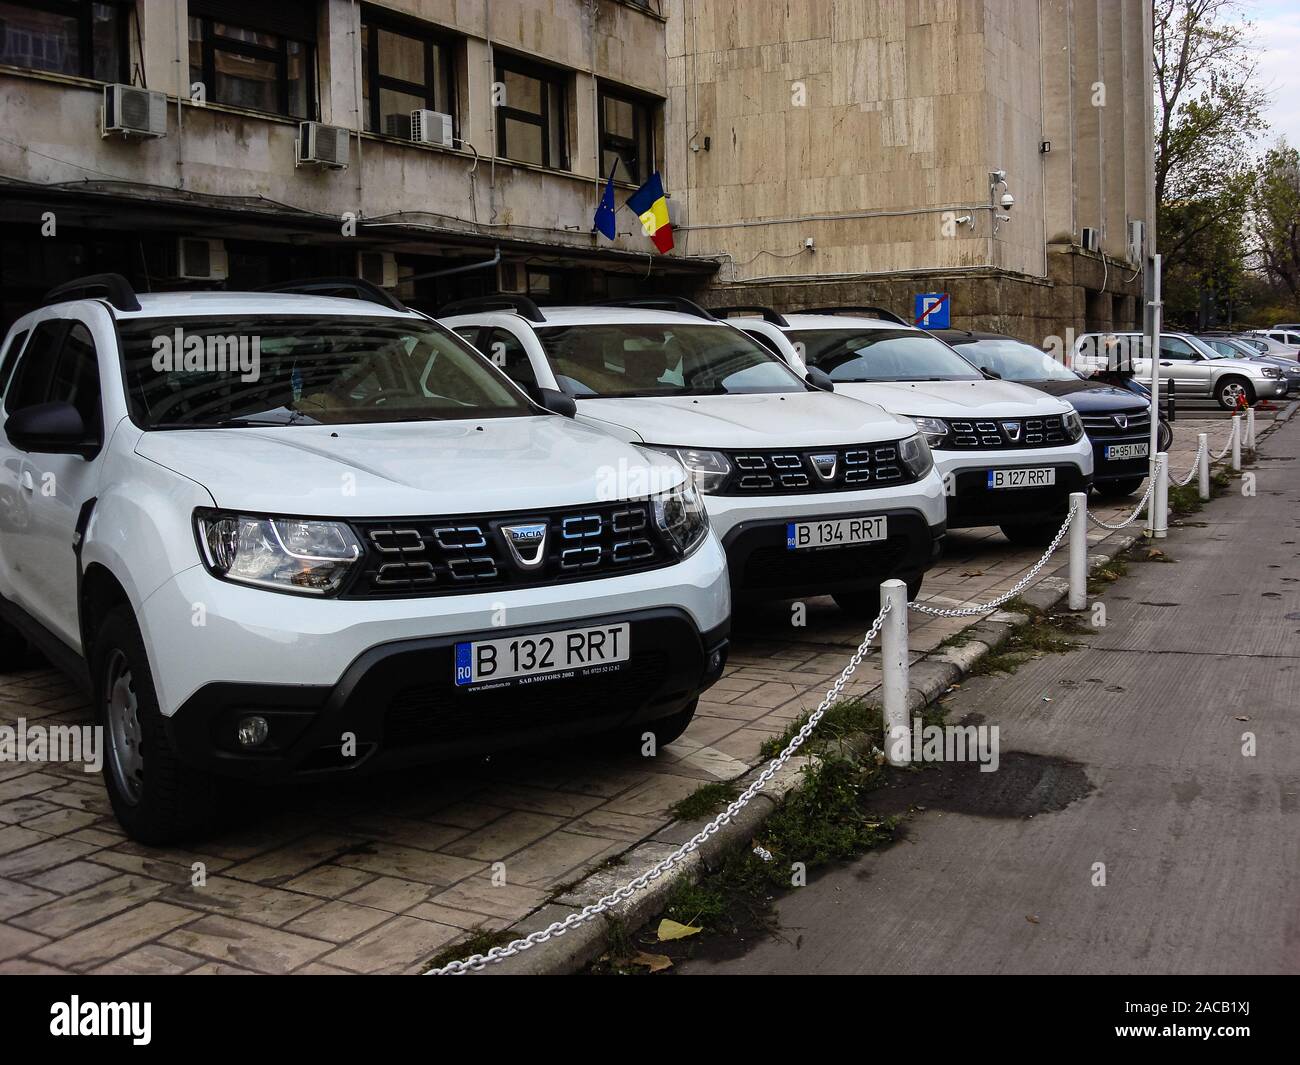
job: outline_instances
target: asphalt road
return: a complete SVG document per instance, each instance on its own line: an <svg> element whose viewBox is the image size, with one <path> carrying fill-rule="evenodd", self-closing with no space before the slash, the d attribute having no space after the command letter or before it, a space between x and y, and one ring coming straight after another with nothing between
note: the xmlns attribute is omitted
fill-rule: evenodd
<svg viewBox="0 0 1300 1065"><path fill-rule="evenodd" d="M948 721L966 719L1000 727L1001 769L988 774L927 770L919 784L880 796L927 808L909 816L905 840L824 875L778 902L782 935L758 941L740 958L678 963L681 973L1300 973L1300 426L1291 422L1263 442L1255 497L1223 496L1191 520L1205 525L1174 530L1166 545L1174 564L1138 563L1102 596L1109 622L1080 650L1037 658L1013 674L974 679L948 699ZM1254 737L1255 755L1242 754L1247 732Z"/></svg>

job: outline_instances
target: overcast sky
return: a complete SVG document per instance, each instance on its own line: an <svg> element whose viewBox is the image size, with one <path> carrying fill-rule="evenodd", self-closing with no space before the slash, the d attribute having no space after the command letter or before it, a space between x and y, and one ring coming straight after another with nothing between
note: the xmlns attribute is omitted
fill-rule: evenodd
<svg viewBox="0 0 1300 1065"><path fill-rule="evenodd" d="M1269 147L1283 135L1292 147L1300 147L1300 3L1295 0L1247 0L1242 7L1253 25L1253 37L1258 51L1261 86L1272 94L1266 116L1272 127L1268 136Z"/></svg>

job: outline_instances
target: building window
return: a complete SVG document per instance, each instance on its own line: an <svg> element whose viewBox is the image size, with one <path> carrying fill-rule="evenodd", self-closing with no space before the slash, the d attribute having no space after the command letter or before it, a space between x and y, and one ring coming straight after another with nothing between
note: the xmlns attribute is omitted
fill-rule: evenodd
<svg viewBox="0 0 1300 1065"><path fill-rule="evenodd" d="M607 177L617 158L620 165L616 178L639 184L645 181L656 168L654 126L657 103L648 98L601 87L599 95L599 131L603 165L602 174Z"/></svg>
<svg viewBox="0 0 1300 1065"><path fill-rule="evenodd" d="M556 69L537 65L514 57L498 56L496 63L496 117L498 154L510 159L557 169L568 169L567 118L567 96L564 73Z"/></svg>
<svg viewBox="0 0 1300 1065"><path fill-rule="evenodd" d="M189 19L189 57L191 82L203 83L208 102L303 119L312 118L315 112L313 81L314 57L310 42L263 29L223 21L208 15L192 15Z"/></svg>
<svg viewBox="0 0 1300 1065"><path fill-rule="evenodd" d="M431 33L418 31L404 24L400 26L372 23L368 15L363 17L361 43L366 130L394 136L411 137L410 112L425 109L455 116L452 50L449 40Z"/></svg>
<svg viewBox="0 0 1300 1065"><path fill-rule="evenodd" d="M90 78L107 82L129 82L129 5L115 2L82 3L77 0L26 0L19 2L0 1L0 64Z"/></svg>

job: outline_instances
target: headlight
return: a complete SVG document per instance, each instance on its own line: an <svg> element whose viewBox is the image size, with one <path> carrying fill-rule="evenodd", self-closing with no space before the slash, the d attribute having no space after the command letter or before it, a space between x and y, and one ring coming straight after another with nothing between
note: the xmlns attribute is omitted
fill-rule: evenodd
<svg viewBox="0 0 1300 1065"><path fill-rule="evenodd" d="M1063 426L1068 439L1072 442L1077 441L1083 436L1084 432L1083 424L1079 415L1076 410L1071 410L1062 416Z"/></svg>
<svg viewBox="0 0 1300 1065"><path fill-rule="evenodd" d="M918 429L924 436L926 444L930 447L943 447L945 438L949 435L949 428L941 418L908 416L915 423Z"/></svg>
<svg viewBox="0 0 1300 1065"><path fill-rule="evenodd" d="M902 440L898 445L899 455L903 464L913 477L918 479L924 476L933 468L933 459L929 448L925 440L921 435L917 434Z"/></svg>
<svg viewBox="0 0 1300 1065"><path fill-rule="evenodd" d="M657 525L681 558L687 555L702 541L708 530L708 517L698 491L693 483L688 482L654 498L653 503Z"/></svg>
<svg viewBox="0 0 1300 1065"><path fill-rule="evenodd" d="M305 594L326 595L336 592L361 554L361 545L345 523L312 519L260 517L213 511L198 511L195 517L199 541L208 569L215 575L227 580Z"/></svg>
<svg viewBox="0 0 1300 1065"><path fill-rule="evenodd" d="M699 491L711 494L720 490L732 472L732 465L725 455L717 451L649 445L656 450L667 454L676 459L685 467Z"/></svg>
<svg viewBox="0 0 1300 1065"><path fill-rule="evenodd" d="M1279 378L1282 376L1282 372L1280 368L1271 366L1266 366L1262 368L1263 370L1263 375L1268 378Z"/></svg>

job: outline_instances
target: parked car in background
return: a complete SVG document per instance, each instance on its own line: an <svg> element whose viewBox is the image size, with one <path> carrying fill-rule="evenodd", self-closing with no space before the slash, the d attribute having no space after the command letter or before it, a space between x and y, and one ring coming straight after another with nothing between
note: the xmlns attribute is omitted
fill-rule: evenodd
<svg viewBox="0 0 1300 1065"><path fill-rule="evenodd" d="M1245 358L1258 363L1277 366L1282 372L1287 384L1287 392L1300 391L1300 362L1280 355L1265 354L1245 340L1234 336L1203 335L1198 338L1206 345L1230 358Z"/></svg>
<svg viewBox="0 0 1300 1065"><path fill-rule="evenodd" d="M947 487L949 527L998 526L1012 542L1041 545L1052 540L1068 509L1069 493L1088 489L1093 473L1093 454L1078 415L1067 402L1018 383L989 379L945 344L887 311L871 308L827 308L784 314L765 308L720 308L737 325L779 354L797 373L815 380L830 380L838 392L911 418L926 437Z"/></svg>
<svg viewBox="0 0 1300 1065"><path fill-rule="evenodd" d="M1103 496L1124 496L1138 489L1147 476L1150 451L1150 399L1130 390L1081 377L1047 353L1019 339L999 334L952 329L929 331L954 348L976 368L999 379L1021 383L1065 400L1078 412L1094 451L1093 487ZM1167 442L1157 444L1165 451L1173 435L1163 421L1157 431Z"/></svg>
<svg viewBox="0 0 1300 1065"><path fill-rule="evenodd" d="M1224 409L1233 409L1241 398L1250 406L1262 398L1275 399L1285 397L1287 384L1280 367L1229 358L1187 333L1166 332L1161 335L1158 369L1161 380L1172 382L1180 401L1186 398L1213 398ZM1091 367L1094 372L1117 364L1131 369L1139 379L1150 379L1151 365L1143 335L1139 331L1085 333L1076 338L1072 364L1084 371Z"/></svg>
<svg viewBox="0 0 1300 1065"><path fill-rule="evenodd" d="M893 576L907 581L910 597L919 593L924 572L939 558L945 531L944 489L924 437L910 421L809 383L747 335L687 300L666 298L614 301L600 306L540 308L525 297L497 296L460 301L440 309L440 320L493 359L524 389L556 389L573 399L579 421L679 460L691 473L727 555L734 595L739 599L776 599L828 594L850 615L872 618L879 612L879 583Z"/></svg>
<svg viewBox="0 0 1300 1065"><path fill-rule="evenodd" d="M105 780L114 812L131 837L154 845L191 837L221 818L226 783L343 777L384 767L594 733L669 741L682 732L725 664L730 607L724 557L692 481L673 457L633 447L535 403L460 338L375 289L375 300L223 291L138 295L118 275L99 275L62 286L12 327L0 351L5 419L0 447L0 669L20 668L27 640L89 690L106 737ZM612 464L648 490L620 494L605 475Z"/></svg>
<svg viewBox="0 0 1300 1065"><path fill-rule="evenodd" d="M1275 330L1259 330L1244 334L1242 338L1262 346L1261 349L1264 353L1276 355L1300 361L1300 333L1289 329L1277 329Z"/></svg>

